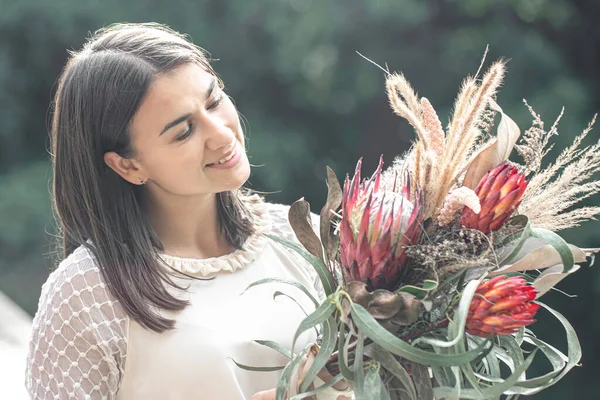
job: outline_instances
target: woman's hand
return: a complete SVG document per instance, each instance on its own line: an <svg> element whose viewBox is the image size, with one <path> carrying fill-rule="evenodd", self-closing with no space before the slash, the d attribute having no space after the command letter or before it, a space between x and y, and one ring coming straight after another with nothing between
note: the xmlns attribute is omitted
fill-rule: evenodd
<svg viewBox="0 0 600 400"><path fill-rule="evenodd" d="M275 400L276 396L276 389L269 389L271 390L261 391L256 393L248 400Z"/></svg>

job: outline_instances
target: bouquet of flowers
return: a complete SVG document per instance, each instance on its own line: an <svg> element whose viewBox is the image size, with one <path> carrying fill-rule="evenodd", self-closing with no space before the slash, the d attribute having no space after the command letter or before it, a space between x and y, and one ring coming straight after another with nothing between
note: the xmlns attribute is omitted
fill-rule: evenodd
<svg viewBox="0 0 600 400"><path fill-rule="evenodd" d="M299 326L293 341L304 331L317 327L320 345L309 346L298 353L286 352L291 361L284 367L277 389L277 399L310 397L342 380L351 385L357 399L497 399L506 394L511 399L533 394L554 384L579 363L582 354L577 335L567 319L539 299L599 249L583 249L568 243L555 232L574 226L600 213L600 207L575 207L578 202L600 191L600 182L593 177L600 169L600 142L586 147L581 145L596 119L547 168L541 168L561 115L547 131L539 115L525 102L534 119L532 126L521 135L518 125L496 104L496 93L505 75L505 62L497 61L480 77L466 77L458 94L450 123L445 131L433 107L425 97L419 98L403 75L387 72L386 87L392 110L413 125L416 135L411 150L383 172L383 159L370 179L362 179L360 160L352 178L347 176L342 188L333 171L328 169L328 198L320 214L319 235L312 229L309 204L301 199L290 207L289 220L300 244L277 237L272 238L297 252L315 268L328 298L321 304L305 290L317 307ZM540 311L555 316L566 330L567 354L542 341L529 328ZM547 358L552 369L541 376L531 377L526 373L535 356ZM315 388L314 379L325 371L329 382ZM523 158L520 164L508 159L514 149ZM497 116L499 120L495 135L491 133ZM261 343L282 351L275 343ZM298 382L289 384L295 374Z"/></svg>

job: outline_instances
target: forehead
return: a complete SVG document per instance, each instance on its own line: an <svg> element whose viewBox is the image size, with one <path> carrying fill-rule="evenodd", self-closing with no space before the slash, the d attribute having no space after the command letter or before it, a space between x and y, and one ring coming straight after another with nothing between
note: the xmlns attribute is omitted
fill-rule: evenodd
<svg viewBox="0 0 600 400"><path fill-rule="evenodd" d="M149 87L145 97L133 118L132 125L134 132L139 129L159 129L158 133L165 124L182 115L193 112L194 108L205 103L208 90L215 77L199 65L190 63L176 68L168 73L156 76Z"/></svg>

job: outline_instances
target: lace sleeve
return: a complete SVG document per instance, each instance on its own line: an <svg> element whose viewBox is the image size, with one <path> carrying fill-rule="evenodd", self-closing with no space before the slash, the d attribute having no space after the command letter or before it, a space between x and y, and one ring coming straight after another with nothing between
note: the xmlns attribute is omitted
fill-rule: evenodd
<svg viewBox="0 0 600 400"><path fill-rule="evenodd" d="M290 225L288 219L289 206L280 204L267 203L267 205L271 219L272 219L273 233L291 241L298 241L293 230ZM320 279L317 273L312 266L303 260L300 264L308 272L312 279L314 289L316 290L321 301L325 300L326 297L325 292ZM319 216L311 212L311 221L315 232L319 237ZM298 256L295 252L293 256Z"/></svg>
<svg viewBox="0 0 600 400"><path fill-rule="evenodd" d="M43 285L37 311L33 321L32 332L26 364L26 378L25 385L32 399L115 399L126 361L128 318L117 301L113 300L89 251L82 246L62 262Z"/></svg>

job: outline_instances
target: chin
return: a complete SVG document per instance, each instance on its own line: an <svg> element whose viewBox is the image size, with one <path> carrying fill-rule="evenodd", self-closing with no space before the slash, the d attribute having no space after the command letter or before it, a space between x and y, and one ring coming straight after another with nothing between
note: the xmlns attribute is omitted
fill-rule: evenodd
<svg viewBox="0 0 600 400"><path fill-rule="evenodd" d="M227 188L222 191L230 191L239 189L248 181L251 172L249 163L247 157L243 157L245 158L239 161L244 165L240 165L235 173L227 183Z"/></svg>

